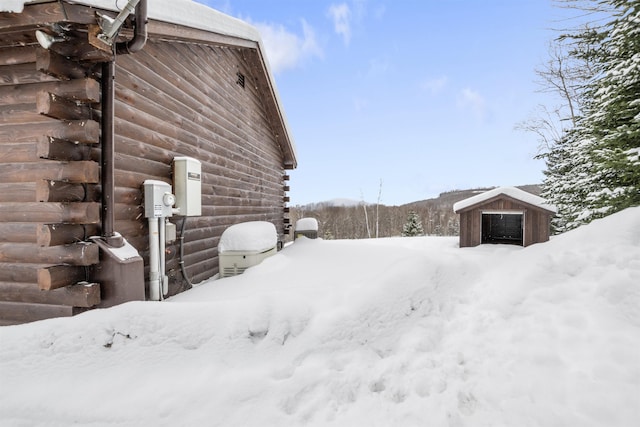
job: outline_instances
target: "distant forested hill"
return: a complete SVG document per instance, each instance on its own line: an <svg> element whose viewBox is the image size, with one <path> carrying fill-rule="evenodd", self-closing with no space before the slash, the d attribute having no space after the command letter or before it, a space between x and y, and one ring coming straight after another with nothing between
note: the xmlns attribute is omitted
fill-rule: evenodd
<svg viewBox="0 0 640 427"><path fill-rule="evenodd" d="M421 220L422 226L426 235L451 236L459 235L459 216L453 212L453 204L457 202L493 188L494 187L463 190L457 190L441 193L439 197L415 202L399 206L392 206L360 203L351 205L343 203L337 204L332 201L292 207L290 217L293 228L297 220L304 217L312 217L317 219L319 224L319 237L326 239L353 239L400 236L404 225L411 211L415 212ZM540 192L540 185L526 185L517 187L539 196Z"/></svg>

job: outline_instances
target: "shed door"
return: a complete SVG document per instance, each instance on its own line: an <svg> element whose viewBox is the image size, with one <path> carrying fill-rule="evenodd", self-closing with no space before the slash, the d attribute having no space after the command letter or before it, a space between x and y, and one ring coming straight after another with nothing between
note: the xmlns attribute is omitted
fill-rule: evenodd
<svg viewBox="0 0 640 427"><path fill-rule="evenodd" d="M497 244L513 244L523 246L523 213L482 213L482 244L490 243Z"/></svg>

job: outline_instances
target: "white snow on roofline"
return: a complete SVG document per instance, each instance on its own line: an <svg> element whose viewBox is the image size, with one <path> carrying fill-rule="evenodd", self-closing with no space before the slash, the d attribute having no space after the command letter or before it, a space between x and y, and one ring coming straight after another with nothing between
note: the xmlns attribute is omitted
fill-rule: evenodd
<svg viewBox="0 0 640 427"><path fill-rule="evenodd" d="M148 18L160 21L172 23L234 37L257 42L261 42L261 36L257 29L246 22L222 13L203 4L188 0L148 0ZM117 10L115 0L67 0L71 3L82 4L109 10ZM121 6L126 3L122 0L117 3Z"/></svg>
<svg viewBox="0 0 640 427"><path fill-rule="evenodd" d="M25 1L23 0L3 0L0 4L0 12L22 13L24 5Z"/></svg>
<svg viewBox="0 0 640 427"><path fill-rule="evenodd" d="M547 203L545 199L514 187L499 187L457 202L452 206L455 213L474 205L481 203L502 194L525 203L556 213L557 211L556 207Z"/></svg>
<svg viewBox="0 0 640 427"><path fill-rule="evenodd" d="M205 5L189 0L148 0L148 17L155 20L172 23L188 27L195 28L220 34L261 43L261 38L258 29L243 21L224 14ZM120 11L126 1L108 0L67 0L68 3L86 5L105 10ZM22 12L25 4L43 2L40 0L1 0L0 5L0 12L13 12L18 13Z"/></svg>

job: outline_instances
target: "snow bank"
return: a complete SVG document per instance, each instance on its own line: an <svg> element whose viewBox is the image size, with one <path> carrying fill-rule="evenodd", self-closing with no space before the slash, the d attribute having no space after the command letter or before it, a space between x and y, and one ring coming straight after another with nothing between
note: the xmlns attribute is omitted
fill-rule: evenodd
<svg viewBox="0 0 640 427"><path fill-rule="evenodd" d="M219 253L234 251L247 251L260 252L271 249L277 246L278 235L275 227L272 223L263 221L252 221L229 226L223 233L219 242L218 249Z"/></svg>
<svg viewBox="0 0 640 427"><path fill-rule="evenodd" d="M327 426L611 426L626 427L640 425L640 208L632 208L529 248L490 245L460 249L455 238L422 237L351 241L299 240L240 276L210 282L164 302L138 302L90 312L68 319L56 319L0 329L0 380L5 392L0 394L0 425L90 425Z"/></svg>

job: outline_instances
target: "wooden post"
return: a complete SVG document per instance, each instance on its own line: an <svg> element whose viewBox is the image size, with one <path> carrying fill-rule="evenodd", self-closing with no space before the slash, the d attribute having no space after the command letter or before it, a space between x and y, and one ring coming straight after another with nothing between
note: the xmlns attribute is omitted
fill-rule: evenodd
<svg viewBox="0 0 640 427"><path fill-rule="evenodd" d="M38 269L37 278L39 289L44 290L50 290L63 287L86 280L86 273L84 269L85 268L66 265L56 265Z"/></svg>
<svg viewBox="0 0 640 427"><path fill-rule="evenodd" d="M58 289L53 289L44 293L36 283L22 283L0 282L0 301L52 305L58 305L72 307L92 307L100 303L100 285L96 283L83 283L75 284Z"/></svg>
<svg viewBox="0 0 640 427"><path fill-rule="evenodd" d="M30 260L34 263L47 264L67 264L72 265L87 266L99 263L99 250L97 245L92 243L80 243L62 246L44 247L37 246L36 244L21 243L0 243L0 262L24 262L24 260Z"/></svg>
<svg viewBox="0 0 640 427"><path fill-rule="evenodd" d="M41 203L37 202L27 203L21 202L19 203L11 202L0 204L0 222L30 222L60 224L96 224L100 222L99 211L100 213L100 203L65 203L53 202Z"/></svg>
<svg viewBox="0 0 640 427"><path fill-rule="evenodd" d="M91 115L91 109L89 106L82 104L78 104L72 100L44 91L42 91L37 94L36 99L37 110L39 114L45 115L53 118L65 120L75 120L88 119Z"/></svg>

